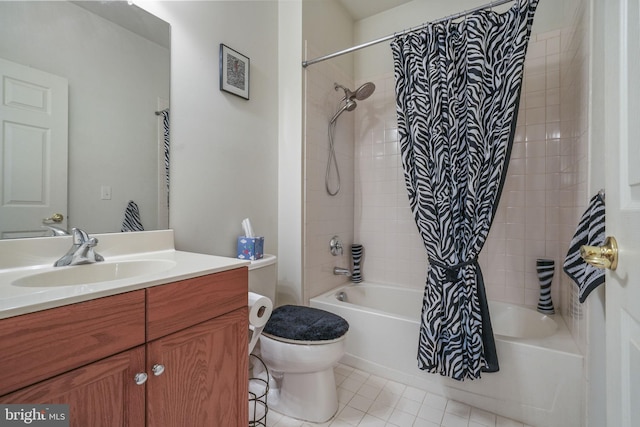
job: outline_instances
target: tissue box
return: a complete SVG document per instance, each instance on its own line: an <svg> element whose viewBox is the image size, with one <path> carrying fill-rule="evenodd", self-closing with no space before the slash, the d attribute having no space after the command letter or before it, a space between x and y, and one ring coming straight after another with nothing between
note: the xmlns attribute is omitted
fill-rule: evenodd
<svg viewBox="0 0 640 427"><path fill-rule="evenodd" d="M241 259L250 260L255 260L263 258L264 237L251 237L239 236L237 242L237 258Z"/></svg>

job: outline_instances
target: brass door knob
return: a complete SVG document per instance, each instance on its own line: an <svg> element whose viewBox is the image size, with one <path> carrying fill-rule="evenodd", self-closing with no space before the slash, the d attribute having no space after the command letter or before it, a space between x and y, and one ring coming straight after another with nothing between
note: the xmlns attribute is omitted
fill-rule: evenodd
<svg viewBox="0 0 640 427"><path fill-rule="evenodd" d="M50 222L57 223L61 223L64 219L64 218L63 214L57 213L56 213L51 216L51 217L43 219L43 223L52 223Z"/></svg>
<svg viewBox="0 0 640 427"><path fill-rule="evenodd" d="M614 270L617 268L618 260L618 248L616 239L609 235L605 240L604 245L599 247L583 245L580 249L581 256L585 262L598 268L605 269L603 268Z"/></svg>

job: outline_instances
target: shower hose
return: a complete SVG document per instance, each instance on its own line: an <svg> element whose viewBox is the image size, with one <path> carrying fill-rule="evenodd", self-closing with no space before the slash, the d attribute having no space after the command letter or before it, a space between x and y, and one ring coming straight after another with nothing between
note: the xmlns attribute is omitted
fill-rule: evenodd
<svg viewBox="0 0 640 427"><path fill-rule="evenodd" d="M325 184L326 190L329 195L333 196L337 195L340 190L341 184L339 169L335 152L334 141L334 136L336 121L331 121L328 126L329 146L329 151L326 170L325 177ZM337 182L337 186L334 192L332 189L329 182L330 181L331 167L333 163L336 172Z"/></svg>

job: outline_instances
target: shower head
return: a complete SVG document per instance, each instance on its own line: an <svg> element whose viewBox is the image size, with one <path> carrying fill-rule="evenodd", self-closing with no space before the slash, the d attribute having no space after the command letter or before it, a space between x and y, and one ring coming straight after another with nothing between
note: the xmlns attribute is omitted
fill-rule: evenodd
<svg viewBox="0 0 640 427"><path fill-rule="evenodd" d="M366 99L370 96L372 95L375 90L375 84L371 82L367 82L360 86L355 92L355 98L358 100L362 100Z"/></svg>
<svg viewBox="0 0 640 427"><path fill-rule="evenodd" d="M334 90L343 89L345 96L341 101L345 101L345 105L339 110L336 113L331 120L329 124L333 124L341 114L345 111L353 111L357 106L356 100L363 100L368 98L375 90L375 85L371 82L367 82L360 86L355 92L337 83L334 83Z"/></svg>
<svg viewBox="0 0 640 427"><path fill-rule="evenodd" d="M330 121L330 124L333 124L337 119L345 110L348 111L352 111L357 107L357 103L352 99L347 99L346 103L345 104L341 109L337 111Z"/></svg>
<svg viewBox="0 0 640 427"><path fill-rule="evenodd" d="M356 91L352 91L349 89L337 83L334 83L335 90L342 89L345 94L344 100L363 100L369 97L375 90L375 84L371 82L367 82L360 86Z"/></svg>

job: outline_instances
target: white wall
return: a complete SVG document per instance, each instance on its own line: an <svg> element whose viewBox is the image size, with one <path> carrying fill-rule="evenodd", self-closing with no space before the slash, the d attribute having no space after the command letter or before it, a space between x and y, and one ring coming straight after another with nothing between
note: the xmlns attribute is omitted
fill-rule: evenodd
<svg viewBox="0 0 640 427"><path fill-rule="evenodd" d="M91 233L119 232L128 200L133 199L139 206L143 225L149 230L157 229L158 173L157 105L158 98L169 99L169 50L68 2L0 2L0 57L64 77L69 81L69 209L67 213L70 227L80 227ZM112 186L112 200L101 200L101 185Z"/></svg>
<svg viewBox="0 0 640 427"><path fill-rule="evenodd" d="M279 163L282 167L278 167L278 233L279 237L278 280L276 304L295 303L302 301L303 261L305 250L303 235L303 144L303 105L301 64L303 51L302 22L302 3L288 1L279 3L279 111Z"/></svg>
<svg viewBox="0 0 640 427"><path fill-rule="evenodd" d="M235 257L237 235L242 235L241 222L243 218L250 218L256 233L265 237L265 252L277 254L278 240L278 45L278 5L276 1L142 1L137 4L171 24L172 57L171 62L171 183L170 225L175 231L176 247L182 250ZM219 46L220 42L250 58L250 101L219 90Z"/></svg>
<svg viewBox="0 0 640 427"><path fill-rule="evenodd" d="M606 157L605 148L609 145L604 143L604 104L599 100L604 99L604 87L606 67L604 44L604 31L605 2L597 0L573 0L577 4L572 6L577 10L583 9L587 12L580 16L585 20L579 25L586 27L585 36L589 38L589 95L585 94L586 113L585 124L588 128L589 162L588 171L590 195L605 187L605 172L602 160ZM597 427L606 425L606 359L606 343L605 328L606 324L605 307L605 284L592 292L587 301L586 337L587 353L585 370L587 382L585 408L587 427Z"/></svg>
<svg viewBox="0 0 640 427"><path fill-rule="evenodd" d="M303 39L310 43L314 51L307 53L305 59L309 60L353 46L354 36L354 22L342 5L336 0L302 0L303 8ZM351 75L353 71L353 55L342 55L328 61L343 71Z"/></svg>

